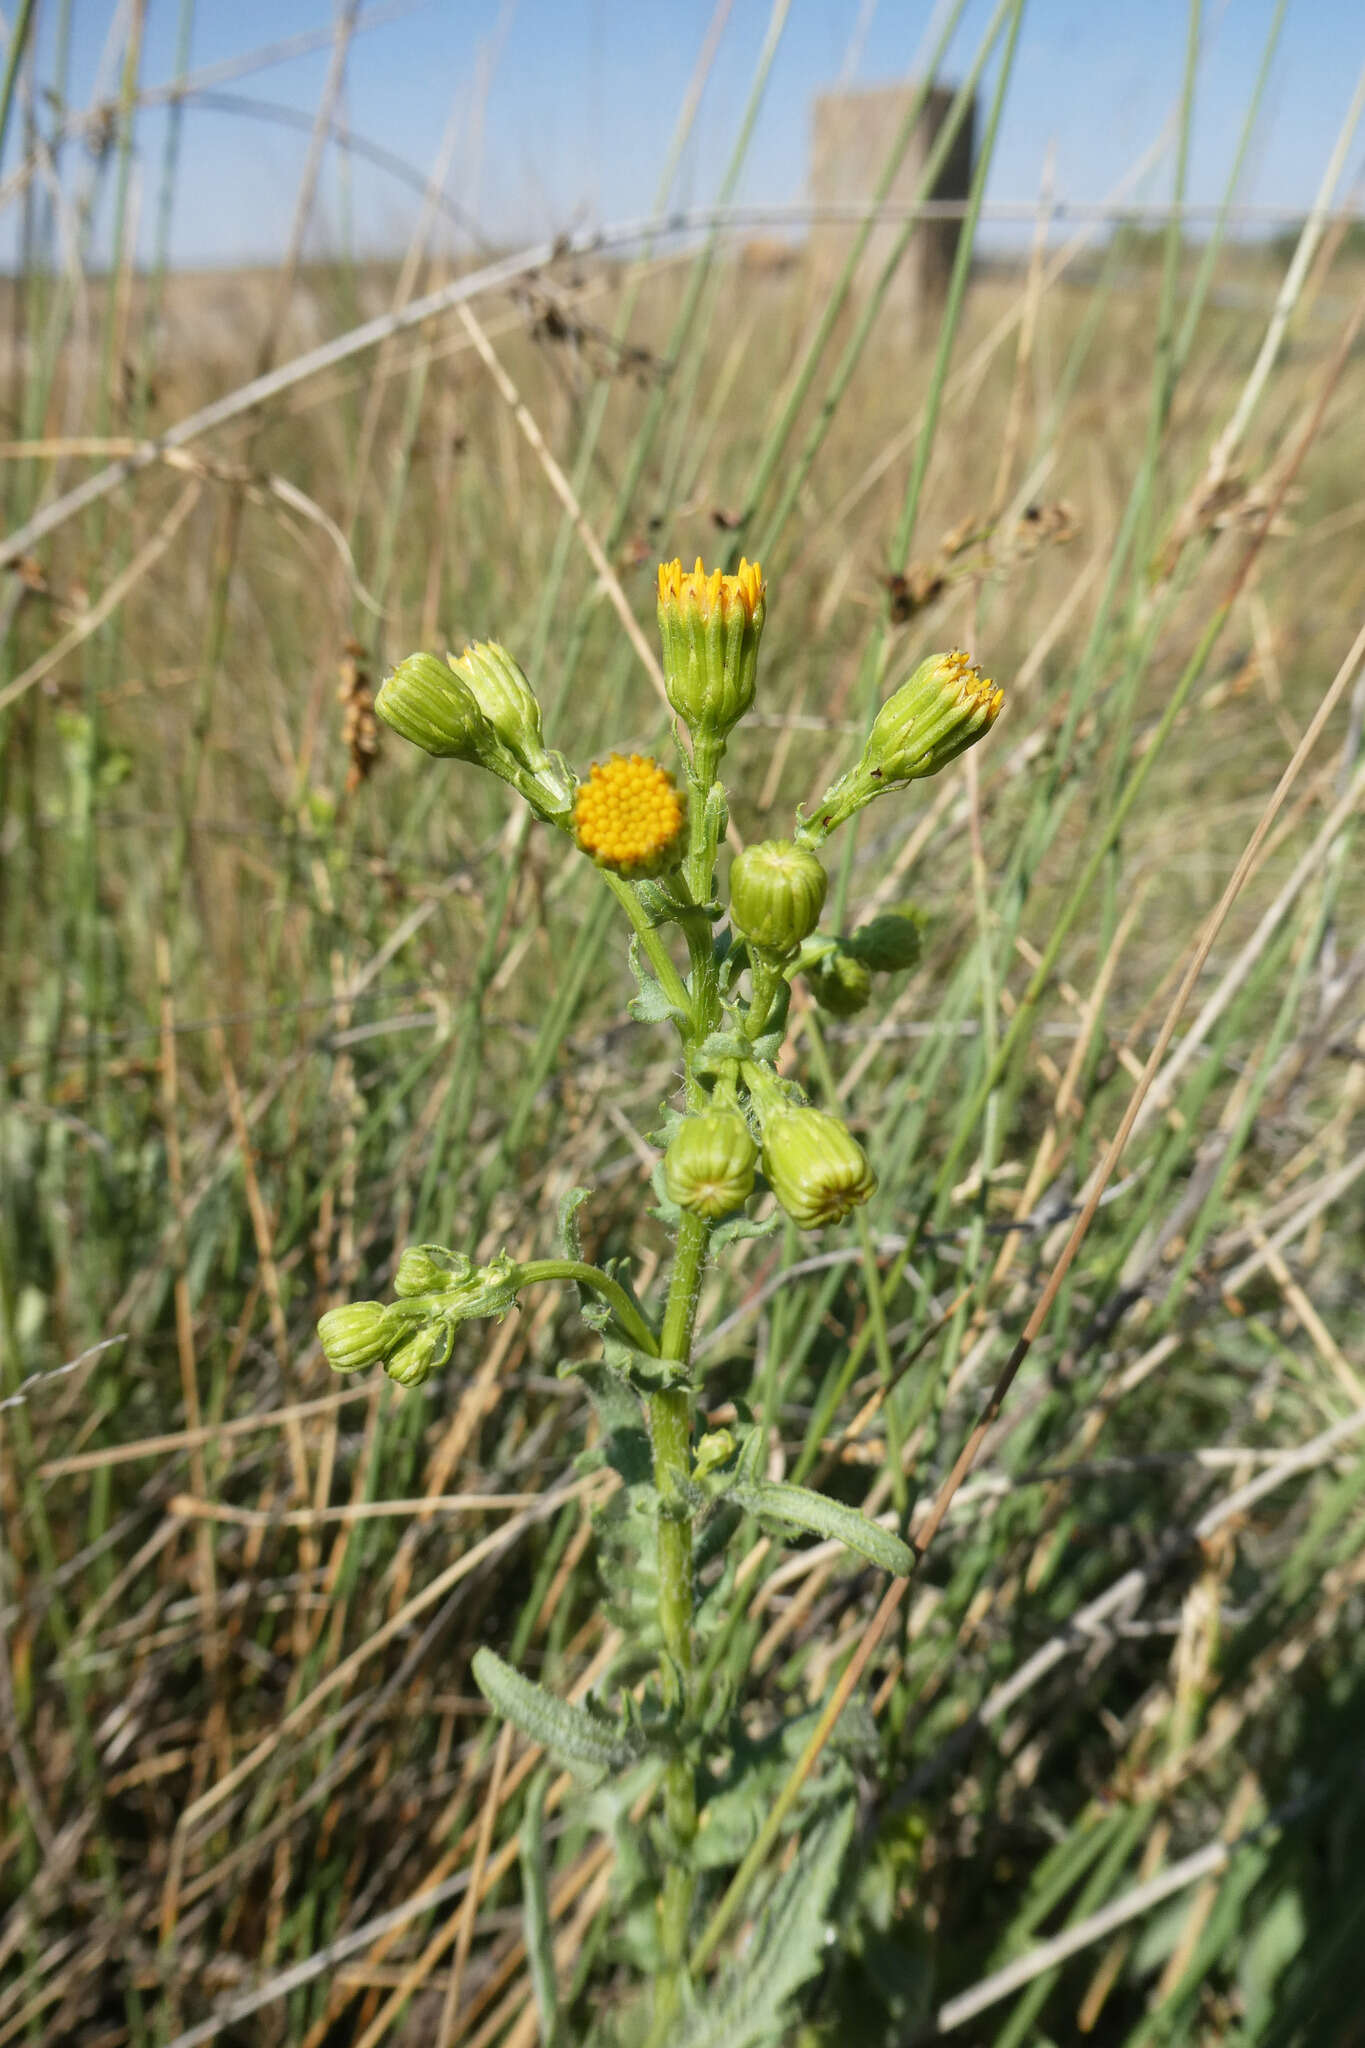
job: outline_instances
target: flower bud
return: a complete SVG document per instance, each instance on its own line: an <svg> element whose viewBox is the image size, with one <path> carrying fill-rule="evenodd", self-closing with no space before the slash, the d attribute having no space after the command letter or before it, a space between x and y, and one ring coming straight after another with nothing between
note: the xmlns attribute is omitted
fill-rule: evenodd
<svg viewBox="0 0 1365 2048"><path fill-rule="evenodd" d="M763 1116L763 1170L782 1208L802 1229L814 1229L838 1222L874 1193L878 1182L862 1148L839 1118L813 1108L787 1105Z"/></svg>
<svg viewBox="0 0 1365 2048"><path fill-rule="evenodd" d="M394 1292L402 1298L448 1291L466 1281L473 1270L472 1262L466 1255L452 1252L440 1245L424 1245L406 1247L400 1259L394 1281Z"/></svg>
<svg viewBox="0 0 1365 2048"><path fill-rule="evenodd" d="M823 956L804 970L812 993L820 1006L832 1015L841 1017L856 1015L866 1007L871 997L872 985L870 969L860 960L841 948Z"/></svg>
<svg viewBox="0 0 1365 2048"><path fill-rule="evenodd" d="M506 745L527 764L544 754L541 707L523 671L506 649L496 642L481 642L468 645L460 656L446 655L447 666L467 687L481 710Z"/></svg>
<svg viewBox="0 0 1365 2048"><path fill-rule="evenodd" d="M735 858L730 871L730 909L735 927L754 944L784 953L793 949L814 931L824 905L829 880L825 869L815 855L787 841L777 840L751 845Z"/></svg>
<svg viewBox="0 0 1365 2048"><path fill-rule="evenodd" d="M398 734L434 756L483 764L497 745L497 737L468 683L436 656L420 652L401 661L383 683L376 700L376 711Z"/></svg>
<svg viewBox="0 0 1365 2048"><path fill-rule="evenodd" d="M922 955L923 918L914 909L896 909L880 914L855 930L842 944L843 950L852 955L874 972L889 973L914 968Z"/></svg>
<svg viewBox="0 0 1365 2048"><path fill-rule="evenodd" d="M684 572L680 560L660 565L658 576L658 617L663 647L666 694L672 707L700 741L719 746L752 705L755 691L757 652L767 606L760 566L742 560L737 574L727 575L716 569L708 577L698 556L693 572Z"/></svg>
<svg viewBox="0 0 1365 2048"><path fill-rule="evenodd" d="M574 794L574 781L562 758L547 751L543 740L541 707L522 669L504 647L492 641L469 645L460 657L447 655L449 670L467 686L477 705L518 766L533 779L534 792L519 783L523 793L540 809L555 816L568 810Z"/></svg>
<svg viewBox="0 0 1365 2048"><path fill-rule="evenodd" d="M614 752L605 764L593 763L588 780L579 786L574 809L574 832L579 846L600 866L631 880L658 875L677 865L682 853L684 806L671 777L653 758L632 754L628 759Z"/></svg>
<svg viewBox="0 0 1365 2048"><path fill-rule="evenodd" d="M801 831L802 840L818 845L825 836L884 790L937 773L988 731L1003 705L1003 692L971 665L966 654L959 650L928 657L882 707L873 725L859 763L829 789Z"/></svg>
<svg viewBox="0 0 1365 2048"><path fill-rule="evenodd" d="M453 1349L454 1323L442 1318L425 1325L399 1347L387 1361L385 1369L389 1377L404 1386L418 1386L447 1363Z"/></svg>
<svg viewBox="0 0 1365 2048"><path fill-rule="evenodd" d="M664 1174L667 1193L680 1207L714 1221L739 1209L753 1191L758 1151L743 1116L734 1110L715 1109L685 1118L678 1126L664 1156Z"/></svg>
<svg viewBox="0 0 1365 2048"><path fill-rule="evenodd" d="M693 1463L693 1477L703 1479L733 1458L736 1448L735 1438L729 1429L724 1428L702 1434L696 1446Z"/></svg>
<svg viewBox="0 0 1365 2048"><path fill-rule="evenodd" d="M927 658L883 706L873 725L864 756L871 774L890 783L921 778L936 773L990 729L1003 703L1003 692L971 664L966 653L956 650Z"/></svg>
<svg viewBox="0 0 1365 2048"><path fill-rule="evenodd" d="M402 1324L396 1325L385 1304L371 1300L362 1300L337 1307L325 1313L317 1323L317 1331L329 1366L335 1371L343 1373L355 1372L380 1362L401 1335Z"/></svg>

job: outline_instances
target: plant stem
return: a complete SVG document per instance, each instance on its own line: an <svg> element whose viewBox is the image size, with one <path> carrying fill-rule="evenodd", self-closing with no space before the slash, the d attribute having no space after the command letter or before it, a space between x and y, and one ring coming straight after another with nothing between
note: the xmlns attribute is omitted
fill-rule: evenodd
<svg viewBox="0 0 1365 2048"><path fill-rule="evenodd" d="M744 1028L751 1041L761 1036L775 1008L786 978L784 968L779 959L758 948L750 948L750 966L752 997Z"/></svg>
<svg viewBox="0 0 1365 2048"><path fill-rule="evenodd" d="M687 1490L691 1467L692 1398L684 1386L655 1392L649 1404L655 1480L660 1499L658 1534L659 1613L664 1655L662 1677L665 1700L684 1724L690 1712L692 1683L693 1529ZM681 1754L670 1763L665 1781L665 1812L675 1851L667 1869L660 1905L665 1967L657 1985L652 2042L662 2037L676 2009L685 1961L695 1879L689 1850L696 1830L695 1788L691 1761ZM700 1284L711 1228L704 1219L687 1214L680 1228L661 1341L664 1358L686 1360L690 1355Z"/></svg>
<svg viewBox="0 0 1365 2048"><path fill-rule="evenodd" d="M654 2013L645 2048L660 2048L676 2015L685 1974L695 1882L692 1848L697 1823L693 1765L686 1749L693 1691L693 1524L690 1500L692 1399L687 1385L658 1390L648 1401L655 1484L659 1498L658 1572L663 1698L677 1716L683 1746L668 1766L663 1792L671 1851L659 1904L664 1966L656 1985ZM712 1231L710 1222L689 1212L682 1216L659 1345L662 1359L689 1363L701 1283ZM686 1108L694 1112L703 1106L707 1092L693 1065L697 1050L720 1020L719 979L709 919L685 912L679 919L688 945L690 972L689 1027L684 1031ZM684 868L685 889L696 905L712 894L720 814L708 802L724 750L723 743L694 734L690 773L689 848Z"/></svg>
<svg viewBox="0 0 1365 2048"><path fill-rule="evenodd" d="M652 1356L659 1356L659 1341L652 1329L620 1284L599 1268L585 1262L567 1259L548 1259L523 1263L518 1268L518 1286L568 1279L593 1290L607 1304L624 1332L637 1347Z"/></svg>
<svg viewBox="0 0 1365 2048"><path fill-rule="evenodd" d="M667 950L630 884L606 869L600 869L602 877L624 908L642 948L648 958L669 1001L686 1014L690 1014L692 1007L687 991Z"/></svg>

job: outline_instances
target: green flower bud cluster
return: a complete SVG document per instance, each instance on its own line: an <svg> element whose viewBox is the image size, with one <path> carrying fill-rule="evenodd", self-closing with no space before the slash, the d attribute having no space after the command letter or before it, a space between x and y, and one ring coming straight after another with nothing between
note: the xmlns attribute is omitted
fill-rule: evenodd
<svg viewBox="0 0 1365 2048"><path fill-rule="evenodd" d="M382 685L375 703L378 715L403 737L436 757L465 760L488 770L514 786L543 820L564 824L572 807L576 779L562 757L547 751L543 740L541 708L524 674L506 649L490 641L469 646L460 657L415 653L399 663Z"/></svg>
<svg viewBox="0 0 1365 2048"><path fill-rule="evenodd" d="M886 703L877 716L858 764L829 788L799 832L799 843L816 846L833 830L884 791L937 773L988 731L1003 705L1003 692L971 665L965 652L957 650L928 657Z"/></svg>
<svg viewBox="0 0 1365 2048"><path fill-rule="evenodd" d="M458 1324L469 1319L503 1315L515 1304L519 1269L504 1253L481 1268L465 1256L430 1244L405 1249L395 1278L396 1300L390 1304L364 1299L324 1313L316 1328L331 1369L347 1374L382 1363L388 1376L404 1386L418 1386L449 1361Z"/></svg>
<svg viewBox="0 0 1365 2048"><path fill-rule="evenodd" d="M921 923L911 910L882 913L847 938L814 940L828 890L828 874L819 859L805 846L778 839L751 845L737 856L730 870L730 913L733 924L750 948L755 994L753 1015L760 1024L772 1013L774 983L780 972L792 972L792 956L804 947L797 962L818 1004L832 1015L846 1017L859 1013L871 999L873 972L893 972L917 964L921 950Z"/></svg>
<svg viewBox="0 0 1365 2048"><path fill-rule="evenodd" d="M758 1163L780 1205L799 1227L812 1230L840 1221L875 1192L877 1180L861 1146L840 1118L806 1105L767 1066L746 1060L735 1064L762 1136L757 1145L729 1077L718 1085L713 1107L684 1117L675 1128L664 1156L664 1187L671 1201L713 1223L738 1211L753 1192Z"/></svg>
<svg viewBox="0 0 1365 2048"><path fill-rule="evenodd" d="M922 949L922 919L911 910L885 912L850 934L833 941L817 940L805 949L797 963L818 1005L833 1016L846 1017L858 1014L871 1001L873 974L901 971L917 965Z"/></svg>

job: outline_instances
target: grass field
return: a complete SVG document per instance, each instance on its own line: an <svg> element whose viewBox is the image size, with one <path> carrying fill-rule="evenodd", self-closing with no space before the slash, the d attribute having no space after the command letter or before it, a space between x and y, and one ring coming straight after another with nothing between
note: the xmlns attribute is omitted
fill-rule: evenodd
<svg viewBox="0 0 1365 2048"><path fill-rule="evenodd" d="M1365 894L1359 848L1365 716L1365 262L1325 213L1280 248L1094 228L1010 264L961 261L947 301L915 326L861 282L816 302L802 270L719 230L540 262L482 289L443 259L432 221L402 261L196 277L82 271L34 180L25 188L30 264L3 297L5 576L0 592L0 1345L0 1722L4 1735L0 2043L530 2044L540 2040L524 1942L517 1841L534 1755L492 1722L468 1670L481 1643L576 1697L612 1668L622 1640L591 1536L590 1408L561 1365L593 1342L560 1293L463 1335L448 1370L417 1391L329 1373L312 1330L334 1302L385 1292L406 1243L546 1255L562 1197L586 1185L585 1241L657 1298L670 1251L649 1194L650 1132L677 1079L670 1043L625 1018L632 985L606 890L486 779L422 757L373 723L372 692L400 655L496 635L534 678L551 742L576 765L668 738L651 660L657 561L761 556L770 589L758 698L728 767L738 839L776 834L859 749L872 709L923 652L964 644L1007 692L989 743L833 842L839 923L908 902L928 916L923 964L847 1022L801 1007L795 1073L851 1117L882 1181L865 1226L739 1245L708 1277L699 1324L711 1421L748 1398L769 1436L771 1468L917 1531L979 1417L989 1432L829 1751L858 1782L858 1831L824 1964L770 2040L872 2048L948 2033L979 2044L1348 2044L1362 2035L1365 1675ZM782 1773L867 1632L882 1582L825 1545L779 1553L752 1534L722 1655ZM633 1951L590 1800L553 1778L544 1835L562 2046L626 2010ZM391 309L394 330L166 447L154 438L278 365ZM103 153L62 171L120 191L138 120L134 64ZM987 164L998 50L977 108ZM411 323L402 309L450 284L444 309ZM124 460L102 496L68 496Z"/></svg>

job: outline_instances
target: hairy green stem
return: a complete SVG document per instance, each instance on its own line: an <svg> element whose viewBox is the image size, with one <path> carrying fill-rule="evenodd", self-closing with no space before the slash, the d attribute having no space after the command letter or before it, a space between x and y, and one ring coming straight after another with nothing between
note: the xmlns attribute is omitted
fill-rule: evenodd
<svg viewBox="0 0 1365 2048"><path fill-rule="evenodd" d="M690 1014L692 1007L688 993L661 938L657 927L653 924L631 885L607 869L600 869L602 877L624 908L643 951L648 958L669 1001L686 1014Z"/></svg>
<svg viewBox="0 0 1365 2048"><path fill-rule="evenodd" d="M717 779L726 748L725 740L700 730L692 735L692 757L688 769L689 794L688 853L685 865L686 880L694 901L703 902L710 894L717 845L707 816L707 804Z"/></svg>
<svg viewBox="0 0 1365 2048"><path fill-rule="evenodd" d="M693 1523L690 1499L692 1400L686 1385L660 1390L650 1398L649 1415L659 1507L658 1538L659 1621L662 1639L664 1699L677 1713L685 1743L693 1692ZM660 1901L660 1928L664 1957L647 2048L659 2048L678 2010L685 1973L695 1880L691 1848L697 1825L694 1768L685 1750L669 1763L664 1789L665 1814L673 1846ZM661 1357L686 1364L690 1359L701 1281L713 1226L704 1219L686 1212L681 1221L660 1341ZM706 1091L694 1067L696 1051L720 1019L719 981L709 920L690 915L682 920L691 969L690 1028L685 1032L687 1108L702 1107ZM710 896L717 852L718 816L707 803L723 749L716 744L695 746L686 881L694 903Z"/></svg>
<svg viewBox="0 0 1365 2048"><path fill-rule="evenodd" d="M659 1341L649 1324L621 1285L601 1269L585 1262L567 1259L547 1259L523 1263L517 1268L519 1286L559 1280L570 1280L595 1292L608 1306L625 1333L637 1347L652 1356L659 1356Z"/></svg>
<svg viewBox="0 0 1365 2048"><path fill-rule="evenodd" d="M658 1553L659 1614L664 1654L662 1677L665 1701L685 1724L691 1708L693 1661L693 1528L688 1493L691 1470L692 1402L685 1386L656 1391L649 1404L655 1480L659 1496ZM665 1968L658 1982L651 2042L661 2038L677 2008L685 1962L695 1880L689 1851L696 1829L696 1800L692 1764L685 1754L670 1762L665 1781L665 1813L674 1845L660 1903ZM701 1280L711 1227L704 1219L687 1214L680 1228L661 1340L662 1357L686 1361L690 1355Z"/></svg>
<svg viewBox="0 0 1365 2048"><path fill-rule="evenodd" d="M786 972L780 960L762 949L750 948L750 966L752 997L745 1027L748 1036L753 1041L762 1035L776 1006L786 979Z"/></svg>

